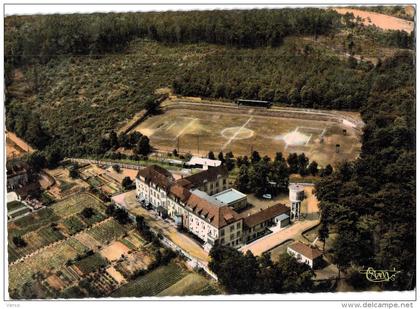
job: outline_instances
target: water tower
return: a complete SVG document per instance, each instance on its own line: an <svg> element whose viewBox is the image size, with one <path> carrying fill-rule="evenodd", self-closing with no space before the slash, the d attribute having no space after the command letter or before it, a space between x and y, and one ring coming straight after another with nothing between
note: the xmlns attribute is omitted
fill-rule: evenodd
<svg viewBox="0 0 420 309"><path fill-rule="evenodd" d="M289 187L289 199L291 203L291 210L290 217L291 221L299 220L300 218L300 214L301 202L303 201L304 197L304 188L302 185L296 184L290 184Z"/></svg>

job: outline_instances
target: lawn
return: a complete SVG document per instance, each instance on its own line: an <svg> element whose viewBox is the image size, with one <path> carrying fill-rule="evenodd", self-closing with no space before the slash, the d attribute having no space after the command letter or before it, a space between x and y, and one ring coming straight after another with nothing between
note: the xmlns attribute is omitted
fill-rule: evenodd
<svg viewBox="0 0 420 309"><path fill-rule="evenodd" d="M209 280L202 276L195 273L191 273L180 280L171 286L159 293L158 296L176 296L199 295L212 295L221 294L221 292L211 284Z"/></svg>
<svg viewBox="0 0 420 309"><path fill-rule="evenodd" d="M132 281L124 285L113 293L111 296L114 297L131 297L154 296L158 294L176 283L189 274L187 272L174 263L171 264L164 266L159 267L151 272Z"/></svg>

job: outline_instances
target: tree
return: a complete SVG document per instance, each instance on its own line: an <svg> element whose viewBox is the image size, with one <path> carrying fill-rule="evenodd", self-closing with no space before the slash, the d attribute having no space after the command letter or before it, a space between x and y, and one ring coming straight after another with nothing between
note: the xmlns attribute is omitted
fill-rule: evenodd
<svg viewBox="0 0 420 309"><path fill-rule="evenodd" d="M253 164L258 163L261 159L261 158L258 152L257 151L253 151L251 155L251 164Z"/></svg>
<svg viewBox="0 0 420 309"><path fill-rule="evenodd" d="M121 168L119 164L114 164L113 163L112 168L115 172L120 173L121 172Z"/></svg>
<svg viewBox="0 0 420 309"><path fill-rule="evenodd" d="M19 235L15 236L13 236L12 240L16 247L23 248L21 247L26 247L27 245L26 241Z"/></svg>
<svg viewBox="0 0 420 309"><path fill-rule="evenodd" d="M69 176L74 179L79 177L79 173L77 169L73 168L70 168L69 171Z"/></svg>
<svg viewBox="0 0 420 309"><path fill-rule="evenodd" d="M36 172L39 172L42 168L46 167L47 162L45 157L41 152L37 151L36 151L32 153L31 153L27 159L27 162L30 167Z"/></svg>
<svg viewBox="0 0 420 309"><path fill-rule="evenodd" d="M89 207L85 207L82 211L81 213L84 218L90 218L94 215L94 211L93 208Z"/></svg>
<svg viewBox="0 0 420 309"><path fill-rule="evenodd" d="M127 176L123 178L122 183L122 187L127 190L131 188L133 184L133 182L130 177Z"/></svg>
<svg viewBox="0 0 420 309"><path fill-rule="evenodd" d="M150 153L151 148L150 147L150 142L148 137L144 135L140 137L140 139L136 146L135 152L138 154L146 156Z"/></svg>
<svg viewBox="0 0 420 309"><path fill-rule="evenodd" d="M232 152L228 152L227 154L226 152L225 159L225 164L228 171L230 171L234 169L235 165L235 161L234 161Z"/></svg>
<svg viewBox="0 0 420 309"><path fill-rule="evenodd" d="M318 163L315 161L313 161L309 164L308 169L309 173L313 176L316 176L318 173Z"/></svg>
<svg viewBox="0 0 420 309"><path fill-rule="evenodd" d="M116 133L114 132L116 131L111 131L109 135L109 141L111 148L116 148L114 149L118 148L119 144L118 143L118 138Z"/></svg>
<svg viewBox="0 0 420 309"><path fill-rule="evenodd" d="M299 166L298 155L295 153L290 153L287 159L288 167L289 165L289 170L291 174L297 173L299 170Z"/></svg>
<svg viewBox="0 0 420 309"><path fill-rule="evenodd" d="M125 209L117 207L114 211L112 215L119 223L124 225L127 224L130 220L128 213Z"/></svg>
<svg viewBox="0 0 420 309"><path fill-rule="evenodd" d="M222 151L220 151L218 155L218 160L222 162L223 165L225 161L224 156Z"/></svg>
<svg viewBox="0 0 420 309"><path fill-rule="evenodd" d="M176 157L178 157L178 153L177 149L173 149L172 154Z"/></svg>
<svg viewBox="0 0 420 309"><path fill-rule="evenodd" d="M214 154L213 151L209 151L208 156L207 155L208 159L213 160L215 160L216 159Z"/></svg>
<svg viewBox="0 0 420 309"><path fill-rule="evenodd" d="M249 188L250 182L248 167L246 165L242 165L240 168L239 173L236 180L236 183L239 191L246 193L249 192Z"/></svg>
<svg viewBox="0 0 420 309"><path fill-rule="evenodd" d="M332 166L329 164L325 167L324 172L324 176L328 176L332 174L333 170Z"/></svg>

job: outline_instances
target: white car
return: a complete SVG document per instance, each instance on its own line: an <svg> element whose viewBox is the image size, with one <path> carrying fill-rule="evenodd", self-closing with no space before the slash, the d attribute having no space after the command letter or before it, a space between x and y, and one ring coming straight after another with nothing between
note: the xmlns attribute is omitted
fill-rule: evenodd
<svg viewBox="0 0 420 309"><path fill-rule="evenodd" d="M271 199L272 197L272 195L270 194L264 194L263 197L265 199Z"/></svg>

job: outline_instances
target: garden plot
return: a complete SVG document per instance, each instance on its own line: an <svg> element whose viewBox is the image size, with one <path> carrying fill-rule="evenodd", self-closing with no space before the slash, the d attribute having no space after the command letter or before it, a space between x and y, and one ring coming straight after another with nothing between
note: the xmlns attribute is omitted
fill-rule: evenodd
<svg viewBox="0 0 420 309"><path fill-rule="evenodd" d="M77 233L97 222L104 220L106 217L103 204L90 194L85 193L83 194L75 195L65 199L47 208L42 209L27 216L8 224L8 242L9 262L12 262L41 248L63 239L67 236ZM12 241L14 236L21 236L27 245L18 249ZM89 218L83 217L80 213L85 207L92 207L94 214Z"/></svg>
<svg viewBox="0 0 420 309"><path fill-rule="evenodd" d="M133 274L139 270L145 270L153 263L154 259L150 253L146 251L138 251L128 254L124 259L124 260L116 265L116 269L126 278L130 278Z"/></svg>
<svg viewBox="0 0 420 309"><path fill-rule="evenodd" d="M27 282L31 280L33 276L37 273L48 275L52 272L58 270L63 267L68 260L73 259L79 254L83 254L88 249L75 239L71 238L56 245L36 253L22 261L15 264L9 265L9 290L20 289Z"/></svg>
<svg viewBox="0 0 420 309"><path fill-rule="evenodd" d="M52 208L55 214L63 218L79 213L85 208L90 207L96 210L100 213L104 213L104 205L95 197L87 193L80 193L82 194L73 195L53 205Z"/></svg>
<svg viewBox="0 0 420 309"><path fill-rule="evenodd" d="M112 241L120 238L126 233L126 229L116 221L111 218L93 227L88 231L86 233L91 236L97 241L101 244L108 244Z"/></svg>
<svg viewBox="0 0 420 309"><path fill-rule="evenodd" d="M153 296L158 294L182 279L189 273L183 269L175 263L171 263L168 265L159 267L151 272L134 280L129 282L122 286L111 295L113 297L132 297Z"/></svg>
<svg viewBox="0 0 420 309"><path fill-rule="evenodd" d="M168 288L159 293L158 296L177 296L200 295L212 295L221 294L221 292L211 284L209 280L202 276L195 273L191 273L174 284Z"/></svg>
<svg viewBox="0 0 420 309"><path fill-rule="evenodd" d="M130 252L130 248L129 248L121 242L117 241L116 241L114 242L113 242L109 245L103 248L100 252L101 256L105 258L109 261L114 261L119 259L124 256L125 256Z"/></svg>

